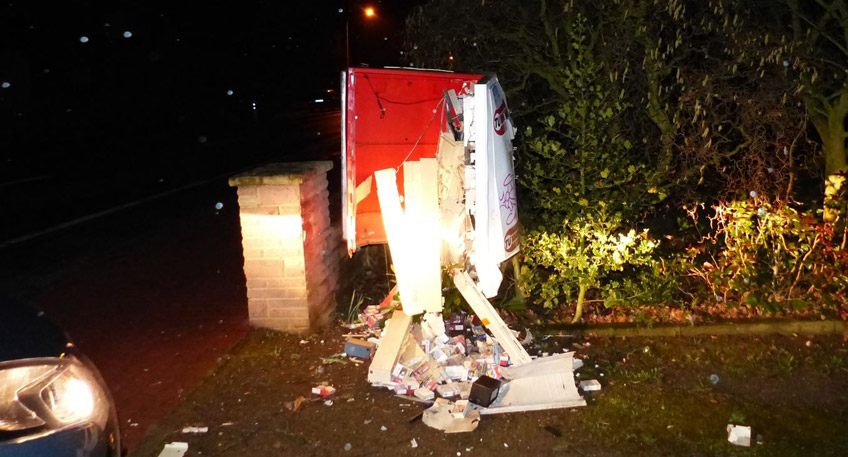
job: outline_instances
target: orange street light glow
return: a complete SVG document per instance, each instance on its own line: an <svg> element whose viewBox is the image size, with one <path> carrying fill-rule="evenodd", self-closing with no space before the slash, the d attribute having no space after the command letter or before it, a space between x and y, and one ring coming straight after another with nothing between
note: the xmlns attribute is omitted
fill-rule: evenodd
<svg viewBox="0 0 848 457"><path fill-rule="evenodd" d="M371 7L367 7L364 11L365 16L370 18L374 16L375 16L375 10Z"/></svg>

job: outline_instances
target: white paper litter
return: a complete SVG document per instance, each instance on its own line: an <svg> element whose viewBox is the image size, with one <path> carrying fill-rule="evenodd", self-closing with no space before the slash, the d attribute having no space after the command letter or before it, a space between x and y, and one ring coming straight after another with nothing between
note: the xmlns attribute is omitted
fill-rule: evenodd
<svg viewBox="0 0 848 457"><path fill-rule="evenodd" d="M585 380L580 382L580 386L585 392L596 391L600 391L602 386L599 381L592 379L594 380Z"/></svg>
<svg viewBox="0 0 848 457"><path fill-rule="evenodd" d="M727 424L728 441L733 444L741 446L750 447L752 431L750 426L743 426L741 425Z"/></svg>
<svg viewBox="0 0 848 457"><path fill-rule="evenodd" d="M188 448L188 443L184 442L171 442L173 443L165 444L161 452L158 457L181 457L187 452Z"/></svg>

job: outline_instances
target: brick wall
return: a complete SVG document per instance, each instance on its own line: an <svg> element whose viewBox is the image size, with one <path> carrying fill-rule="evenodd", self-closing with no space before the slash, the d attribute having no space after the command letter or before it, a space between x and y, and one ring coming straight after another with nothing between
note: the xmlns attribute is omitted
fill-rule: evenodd
<svg viewBox="0 0 848 457"><path fill-rule="evenodd" d="M250 324L292 332L303 332L332 323L335 310L335 294L338 289L340 266L344 253L341 230L330 223L326 172L332 167L332 162L301 162L288 164L274 164L231 178L230 185L238 187L243 250Z"/></svg>

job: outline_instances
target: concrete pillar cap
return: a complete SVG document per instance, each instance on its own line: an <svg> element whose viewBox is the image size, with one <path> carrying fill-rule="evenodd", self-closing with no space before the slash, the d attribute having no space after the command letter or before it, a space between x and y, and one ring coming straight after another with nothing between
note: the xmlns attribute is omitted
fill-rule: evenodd
<svg viewBox="0 0 848 457"><path fill-rule="evenodd" d="M325 173L332 169L333 165L332 161L307 161L305 162L275 163L268 164L231 177L228 180L230 187L269 185L289 185L300 184L305 180L312 175L320 173Z"/></svg>

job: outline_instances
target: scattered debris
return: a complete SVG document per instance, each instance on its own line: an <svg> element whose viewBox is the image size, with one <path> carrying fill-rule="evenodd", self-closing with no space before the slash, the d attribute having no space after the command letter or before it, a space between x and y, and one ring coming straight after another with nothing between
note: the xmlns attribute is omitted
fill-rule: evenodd
<svg viewBox="0 0 848 457"><path fill-rule="evenodd" d="M417 443L416 439L412 438L410 442L411 448L413 448L413 449L418 447L418 443Z"/></svg>
<svg viewBox="0 0 848 457"><path fill-rule="evenodd" d="M480 420L480 412L475 408L469 407L464 417L458 418L454 417L451 412L455 404L447 399L438 398L432 406L423 412L423 420L425 424L433 428L444 431L446 433L453 433L470 432L477 428Z"/></svg>
<svg viewBox="0 0 848 457"><path fill-rule="evenodd" d="M325 381L316 386L312 388L311 392L316 395L319 395L323 397L328 397L334 395L336 391L336 389Z"/></svg>
<svg viewBox="0 0 848 457"><path fill-rule="evenodd" d="M332 406L334 404L333 400L326 400L325 402L324 400L324 405L327 406Z"/></svg>
<svg viewBox="0 0 848 457"><path fill-rule="evenodd" d="M374 354L376 350L376 343L356 338L350 338L345 342L344 353L350 357L356 357L362 359L370 359Z"/></svg>
<svg viewBox="0 0 848 457"><path fill-rule="evenodd" d="M187 452L188 448L188 443L184 442L174 442L167 444L165 444L163 449L157 457L181 457Z"/></svg>
<svg viewBox="0 0 848 457"><path fill-rule="evenodd" d="M425 401L434 399L435 395L433 391L426 388L419 388L414 391L415 398L416 397Z"/></svg>
<svg viewBox="0 0 848 457"><path fill-rule="evenodd" d="M321 357L321 360L323 364L347 364L348 360L342 358L332 357Z"/></svg>
<svg viewBox="0 0 848 457"><path fill-rule="evenodd" d="M450 411L453 418L461 419L466 416L469 409L469 400L457 400L453 405Z"/></svg>
<svg viewBox="0 0 848 457"><path fill-rule="evenodd" d="M384 432L388 430L388 428L384 426L381 426L381 431L385 431Z"/></svg>
<svg viewBox="0 0 848 457"><path fill-rule="evenodd" d="M715 385L719 382L719 378L717 374L711 374L711 376L709 378L710 382L714 385Z"/></svg>
<svg viewBox="0 0 848 457"><path fill-rule="evenodd" d="M574 370L583 366L583 359L573 359L573 351L532 359L510 329L503 322L485 298L479 295L475 298L478 315L461 312L446 316L439 313L423 313L419 323L412 323L411 317L397 308L389 317L382 332L359 334L345 341L345 355L362 359L372 358L367 379L372 385L389 389L400 399L434 405L430 408L411 417L410 423L424 417L426 424L450 433L474 430L481 415L581 406L586 406L575 385ZM492 336L487 331L495 328L501 337ZM523 342L534 337L528 331ZM312 392L320 395L319 385ZM489 317L480 319L481 312ZM502 346L504 339L509 342Z"/></svg>
<svg viewBox="0 0 848 457"><path fill-rule="evenodd" d="M294 402L291 409L293 412L297 413L300 408L305 401L307 401L305 397L301 396L299 396Z"/></svg>
<svg viewBox="0 0 848 457"><path fill-rule="evenodd" d="M592 379L594 380L586 380L580 381L579 385L584 392L597 391L601 391L601 385L599 381Z"/></svg>
<svg viewBox="0 0 848 457"><path fill-rule="evenodd" d="M750 426L727 424L728 441L733 444L740 446L750 447L751 443L752 431Z"/></svg>
<svg viewBox="0 0 848 457"><path fill-rule="evenodd" d="M208 431L208 427L204 426L205 427L200 427L188 426L190 427L185 427L182 429L182 433L187 434L191 433L194 434L200 434L207 433Z"/></svg>
<svg viewBox="0 0 848 457"><path fill-rule="evenodd" d="M527 329L526 330L526 334L525 338L521 341L522 346L526 346L525 347L529 346L534 342L534 338L529 328Z"/></svg>
<svg viewBox="0 0 848 457"><path fill-rule="evenodd" d="M346 451L350 451L352 448L352 447L351 443L346 443L344 447L345 452Z"/></svg>
<svg viewBox="0 0 848 457"><path fill-rule="evenodd" d="M578 358L573 358L572 365L573 363L573 370L577 370L583 367L584 363L582 359Z"/></svg>

